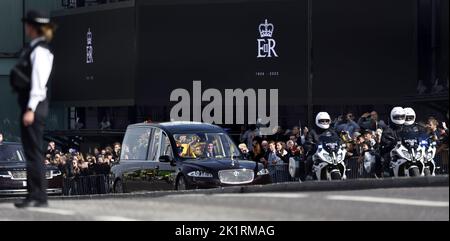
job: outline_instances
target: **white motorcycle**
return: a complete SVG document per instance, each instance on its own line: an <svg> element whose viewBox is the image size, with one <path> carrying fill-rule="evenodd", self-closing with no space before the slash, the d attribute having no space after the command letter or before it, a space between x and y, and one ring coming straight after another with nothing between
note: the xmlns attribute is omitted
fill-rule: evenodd
<svg viewBox="0 0 450 241"><path fill-rule="evenodd" d="M344 161L346 157L347 150L345 144L340 144L341 142L338 136L320 136L320 143L321 143L318 147L316 152L313 156L314 165L313 166L313 172L318 181L325 180L346 180L346 166Z"/></svg>
<svg viewBox="0 0 450 241"><path fill-rule="evenodd" d="M424 176L424 162L426 151L426 146L424 141L418 141L421 139L417 136L411 135L410 136L402 138L402 141L399 141L396 146L391 152L391 167L393 171L395 177L405 176L409 177Z"/></svg>

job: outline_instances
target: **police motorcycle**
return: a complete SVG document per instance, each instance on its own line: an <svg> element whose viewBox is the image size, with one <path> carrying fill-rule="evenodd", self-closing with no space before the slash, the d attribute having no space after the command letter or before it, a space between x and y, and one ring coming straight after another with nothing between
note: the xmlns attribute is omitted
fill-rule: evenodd
<svg viewBox="0 0 450 241"><path fill-rule="evenodd" d="M427 153L427 144L428 142L421 137L422 135L418 132L409 132L403 134L400 140L390 154L391 156L391 168L395 177L399 177L404 176L413 177L420 176L424 175L425 164L424 163L425 157Z"/></svg>
<svg viewBox="0 0 450 241"><path fill-rule="evenodd" d="M416 113L413 108L408 107L404 108L405 112L405 127L409 130L414 132L418 132L421 136L420 142L424 147L426 152L423 160L424 166L422 175L429 176L435 176L436 166L434 159L436 154L437 148L437 143L430 137L426 134L424 129L420 128L415 122L416 118Z"/></svg>
<svg viewBox="0 0 450 241"><path fill-rule="evenodd" d="M313 173L318 181L325 180L346 180L346 169L345 160L347 152L347 147L345 144L341 144L341 140L338 135L333 135L329 132L325 132L320 136L319 140L319 144L316 152L313 156Z"/></svg>

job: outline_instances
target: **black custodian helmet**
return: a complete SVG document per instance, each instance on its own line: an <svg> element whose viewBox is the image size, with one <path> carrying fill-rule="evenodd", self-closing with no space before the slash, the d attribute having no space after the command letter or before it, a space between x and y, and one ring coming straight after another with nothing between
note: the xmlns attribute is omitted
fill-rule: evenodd
<svg viewBox="0 0 450 241"><path fill-rule="evenodd" d="M49 15L45 13L38 11L34 10L30 10L22 20L22 22L31 24L36 25L44 25L51 24L51 21Z"/></svg>

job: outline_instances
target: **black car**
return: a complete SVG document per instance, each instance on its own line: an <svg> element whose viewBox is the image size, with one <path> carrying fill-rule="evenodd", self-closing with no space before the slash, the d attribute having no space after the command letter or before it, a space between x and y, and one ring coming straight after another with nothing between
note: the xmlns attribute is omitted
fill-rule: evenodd
<svg viewBox="0 0 450 241"><path fill-rule="evenodd" d="M240 185L267 184L271 183L271 178L268 171L262 164L251 161L243 160L239 150L231 139L222 128L210 124L186 122L173 122L157 124L139 124L128 126L122 147L121 162L111 168L111 176L113 191L118 193L157 190L180 190L202 188L210 188Z"/></svg>
<svg viewBox="0 0 450 241"><path fill-rule="evenodd" d="M27 179L25 158L21 144L15 143L4 143L0 145L0 195L21 195L27 193ZM58 194L62 193L63 178L58 168L50 166L47 166L46 175L48 182L48 188L47 192L50 194Z"/></svg>

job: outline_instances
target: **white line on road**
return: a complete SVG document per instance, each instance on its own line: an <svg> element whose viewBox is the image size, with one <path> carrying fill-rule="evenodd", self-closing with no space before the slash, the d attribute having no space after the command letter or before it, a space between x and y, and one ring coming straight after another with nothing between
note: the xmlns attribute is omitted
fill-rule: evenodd
<svg viewBox="0 0 450 241"><path fill-rule="evenodd" d="M140 220L123 217L115 216L97 216L93 218L95 219L93 220L98 221L138 221Z"/></svg>
<svg viewBox="0 0 450 241"><path fill-rule="evenodd" d="M225 197L241 197L239 198L246 197L257 197L276 198L282 198L291 199L302 198L306 198L310 195L299 193L231 193L229 194L215 194L212 196Z"/></svg>
<svg viewBox="0 0 450 241"><path fill-rule="evenodd" d="M391 198L376 197L366 196L355 196L335 195L331 195L326 197L328 200L351 201L361 202L380 203L394 204L405 205L415 206L438 207L449 207L449 202L438 201L420 200L411 199Z"/></svg>
<svg viewBox="0 0 450 241"><path fill-rule="evenodd" d="M175 197L179 198L180 197L231 197L236 198L255 197L278 198L291 199L301 198L305 198L309 197L309 195L300 193L224 193L222 194L178 194L167 196L170 197Z"/></svg>
<svg viewBox="0 0 450 241"><path fill-rule="evenodd" d="M58 209L48 208L35 208L31 207L31 208L24 209L27 210L34 212L37 212L50 214L54 214L64 216L75 216L76 214L74 211Z"/></svg>

